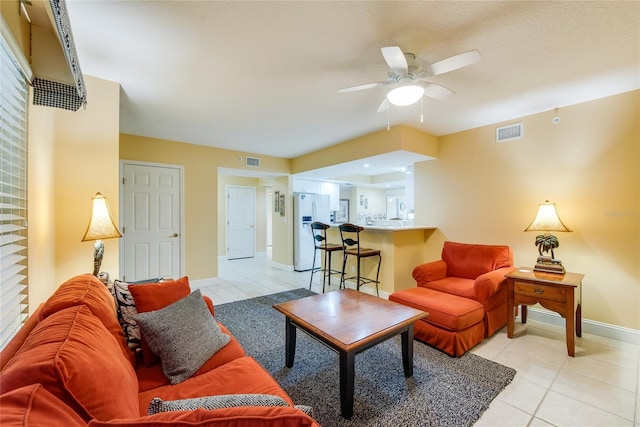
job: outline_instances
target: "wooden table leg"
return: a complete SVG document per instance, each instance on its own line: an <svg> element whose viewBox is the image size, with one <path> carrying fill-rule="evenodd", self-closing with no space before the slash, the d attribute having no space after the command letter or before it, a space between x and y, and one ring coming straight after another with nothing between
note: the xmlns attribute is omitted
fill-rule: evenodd
<svg viewBox="0 0 640 427"><path fill-rule="evenodd" d="M578 304L576 310L576 320L575 318L576 324L576 334L579 338L580 337L582 336L581 323L581 304Z"/></svg>
<svg viewBox="0 0 640 427"><path fill-rule="evenodd" d="M408 330L401 333L402 358L403 362L403 366L405 377L409 377L413 376L413 324L410 324L407 329Z"/></svg>
<svg viewBox="0 0 640 427"><path fill-rule="evenodd" d="M287 317L286 319L285 342L285 363L286 367L291 368L294 363L296 344L296 329L295 325L291 321L291 319Z"/></svg>
<svg viewBox="0 0 640 427"><path fill-rule="evenodd" d="M525 324L527 322L527 318L528 310L526 305L521 305L521 323Z"/></svg>
<svg viewBox="0 0 640 427"><path fill-rule="evenodd" d="M567 345L568 355L574 357L575 355L575 330L576 318L574 310L572 305L565 310L566 312L565 325L566 323L566 339ZM570 296L573 298L573 295Z"/></svg>
<svg viewBox="0 0 640 427"><path fill-rule="evenodd" d="M354 382L355 370L355 352L340 352L340 391L341 413L344 418L351 418L353 414Z"/></svg>

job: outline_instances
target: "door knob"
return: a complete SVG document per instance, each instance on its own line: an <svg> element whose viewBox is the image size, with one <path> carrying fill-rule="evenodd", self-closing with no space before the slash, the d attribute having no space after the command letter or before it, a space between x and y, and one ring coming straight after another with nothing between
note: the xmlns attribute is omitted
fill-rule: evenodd
<svg viewBox="0 0 640 427"><path fill-rule="evenodd" d="M179 236L179 234L178 233L174 233L169 237L173 237L174 238Z"/></svg>

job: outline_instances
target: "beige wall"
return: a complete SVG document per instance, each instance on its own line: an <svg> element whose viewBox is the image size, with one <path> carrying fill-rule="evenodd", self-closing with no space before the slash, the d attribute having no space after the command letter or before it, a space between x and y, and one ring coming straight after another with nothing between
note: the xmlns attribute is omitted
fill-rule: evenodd
<svg viewBox="0 0 640 427"><path fill-rule="evenodd" d="M0 11L16 41L27 59L31 57L30 32L30 25L26 19L19 14L20 4L19 0L0 0Z"/></svg>
<svg viewBox="0 0 640 427"><path fill-rule="evenodd" d="M178 165L183 165L184 171L185 273L192 280L213 278L218 276L217 261L219 253L219 243L224 240L224 227L219 226L220 216L225 214L219 208L219 182L218 167L241 169L246 169L245 156L253 154L165 140L125 134L120 134L120 159L125 160L142 161ZM277 173L289 173L289 160L265 156L259 156L261 160L261 171Z"/></svg>
<svg viewBox="0 0 640 427"><path fill-rule="evenodd" d="M80 241L86 229L91 213L91 199L98 191L107 197L114 220L118 221L118 191L119 87L118 83L85 76L89 101L86 109L82 108L76 112L53 108L30 105L29 113L29 295L31 312L63 282L74 275L93 272L93 243ZM114 277L119 275L119 250L118 239L105 240L105 252L102 268Z"/></svg>
<svg viewBox="0 0 640 427"><path fill-rule="evenodd" d="M552 125L553 111L521 118L524 128L524 139L499 144L495 142L495 126L488 126L439 138L439 156L437 160L417 164L415 168L416 190L416 222L438 225L440 232L433 235L430 247L441 247L441 240L512 245L517 266L532 266L538 254L534 242L537 233L523 231L534 218L538 205L547 199L556 203L559 214L572 233L556 233L561 245L555 252L568 271L584 273L583 292L583 318L640 330L640 149L640 90L559 109L561 123Z"/></svg>
<svg viewBox="0 0 640 427"><path fill-rule="evenodd" d="M283 268L292 268L293 264L293 223L287 219L292 217L293 210L292 203L292 194L290 190L292 187L292 178L285 176L272 179L273 184L272 189L275 198L275 193L278 192L285 195L285 216L282 216L278 213L273 212L272 227L272 262Z"/></svg>

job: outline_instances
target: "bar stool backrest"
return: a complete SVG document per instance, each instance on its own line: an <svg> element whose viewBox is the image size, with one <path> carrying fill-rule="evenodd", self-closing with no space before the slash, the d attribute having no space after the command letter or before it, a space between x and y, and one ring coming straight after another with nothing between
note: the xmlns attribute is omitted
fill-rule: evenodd
<svg viewBox="0 0 640 427"><path fill-rule="evenodd" d="M359 235L360 231L364 230L364 227L348 223L344 223L339 226L340 233L343 245L348 248L355 246L358 251L360 251Z"/></svg>
<svg viewBox="0 0 640 427"><path fill-rule="evenodd" d="M331 226L320 222L313 222L311 225L313 240L314 238L314 244L316 249L323 249L327 247L326 230Z"/></svg>

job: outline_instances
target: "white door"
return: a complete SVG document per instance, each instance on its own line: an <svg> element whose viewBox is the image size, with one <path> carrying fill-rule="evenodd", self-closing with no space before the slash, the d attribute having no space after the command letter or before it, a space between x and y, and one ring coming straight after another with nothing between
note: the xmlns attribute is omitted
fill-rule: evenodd
<svg viewBox="0 0 640 427"><path fill-rule="evenodd" d="M247 187L227 186L226 191L227 195L226 226L227 259L249 258L254 256L255 240L255 188L251 187Z"/></svg>
<svg viewBox="0 0 640 427"><path fill-rule="evenodd" d="M124 281L130 282L160 277L177 278L182 277L182 233L181 168L176 166L148 165L125 163L122 170L123 188L121 203L122 232L121 261Z"/></svg>

